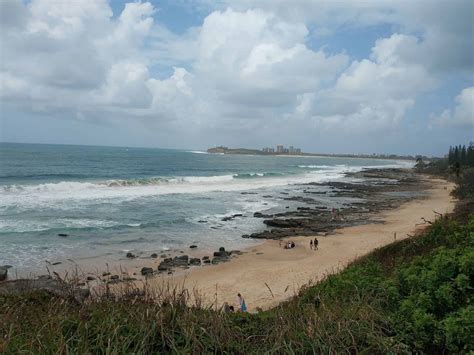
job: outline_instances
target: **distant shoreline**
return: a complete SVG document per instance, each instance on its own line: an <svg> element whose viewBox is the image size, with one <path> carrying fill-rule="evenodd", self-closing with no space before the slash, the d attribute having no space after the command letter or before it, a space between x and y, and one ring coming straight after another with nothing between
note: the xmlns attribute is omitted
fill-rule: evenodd
<svg viewBox="0 0 474 355"><path fill-rule="evenodd" d="M411 156L387 155L383 155L379 154L375 155L359 154L336 154L314 153L307 153L303 152L299 153L290 153L286 152L282 153L278 152L264 152L264 151L255 149L239 148L216 147L207 149L207 153L213 154L236 155L248 155L271 156L303 157L318 157L341 158L377 159L398 160L416 161L416 157ZM426 160L433 159L428 157L423 156L422 158Z"/></svg>

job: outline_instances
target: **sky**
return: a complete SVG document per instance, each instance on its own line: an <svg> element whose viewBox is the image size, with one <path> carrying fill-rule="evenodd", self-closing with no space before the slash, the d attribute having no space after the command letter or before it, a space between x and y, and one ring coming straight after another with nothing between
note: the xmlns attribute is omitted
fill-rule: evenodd
<svg viewBox="0 0 474 355"><path fill-rule="evenodd" d="M259 148L281 144L299 147L308 152L333 153L376 153L444 155L451 144L467 144L474 139L474 0L365 0L356 2L351 0L219 0L130 1L118 0L0 0L0 141L9 142L75 144L200 149L216 146Z"/></svg>

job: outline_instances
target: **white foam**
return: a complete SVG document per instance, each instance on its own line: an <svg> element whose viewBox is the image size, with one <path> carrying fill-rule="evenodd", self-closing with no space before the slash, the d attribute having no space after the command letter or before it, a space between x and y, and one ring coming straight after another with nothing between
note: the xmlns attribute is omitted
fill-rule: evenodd
<svg viewBox="0 0 474 355"><path fill-rule="evenodd" d="M118 222L110 221L86 219L56 218L52 220L36 220L32 219L26 220L4 220L0 221L0 231L3 232L36 232L59 228L85 228L83 227L102 228L112 227L120 224Z"/></svg>
<svg viewBox="0 0 474 355"><path fill-rule="evenodd" d="M350 167L343 165L341 166L331 166L323 169L296 174L276 176L266 176L260 173L257 174L258 178L242 179L232 175L208 176L189 176L166 179L155 178L140 180L133 184L110 184L110 182L68 182L50 183L35 185L15 185L3 187L0 196L0 206L4 208L13 207L20 210L24 209L28 210L38 207L46 207L66 209L77 208L83 208L88 205L102 203L112 200L118 202L131 200L142 197L172 194L192 194L219 191L239 191L313 182L323 182L341 178L345 172L356 171L370 167ZM395 162L394 167L407 167L412 166L411 162ZM388 165L379 167L393 167Z"/></svg>

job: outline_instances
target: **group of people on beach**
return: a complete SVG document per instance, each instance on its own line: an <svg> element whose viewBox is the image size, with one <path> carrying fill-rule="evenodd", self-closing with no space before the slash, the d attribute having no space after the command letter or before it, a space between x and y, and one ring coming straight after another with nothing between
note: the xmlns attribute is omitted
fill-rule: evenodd
<svg viewBox="0 0 474 355"><path fill-rule="evenodd" d="M318 248L319 242L317 238L314 238L314 242L311 238L310 243L310 249L313 250L318 250Z"/></svg>
<svg viewBox="0 0 474 355"><path fill-rule="evenodd" d="M245 300L241 294L239 292L237 295L237 307L239 312L247 312L247 306ZM227 302L225 302L223 306L223 312L226 313L231 313L235 312L235 307Z"/></svg>

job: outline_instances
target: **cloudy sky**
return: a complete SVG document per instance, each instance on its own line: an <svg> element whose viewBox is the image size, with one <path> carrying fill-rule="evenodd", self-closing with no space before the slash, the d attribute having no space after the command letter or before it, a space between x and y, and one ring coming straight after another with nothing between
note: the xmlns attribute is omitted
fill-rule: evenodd
<svg viewBox="0 0 474 355"><path fill-rule="evenodd" d="M301 146L304 151L319 152L444 154L449 145L474 141L474 1L448 0L400 1L378 0L353 1L349 0L238 0L234 1L180 0L131 2L119 0L0 0L0 7L0 141L16 142L61 143L200 149L222 144L234 147L261 147L279 144Z"/></svg>

